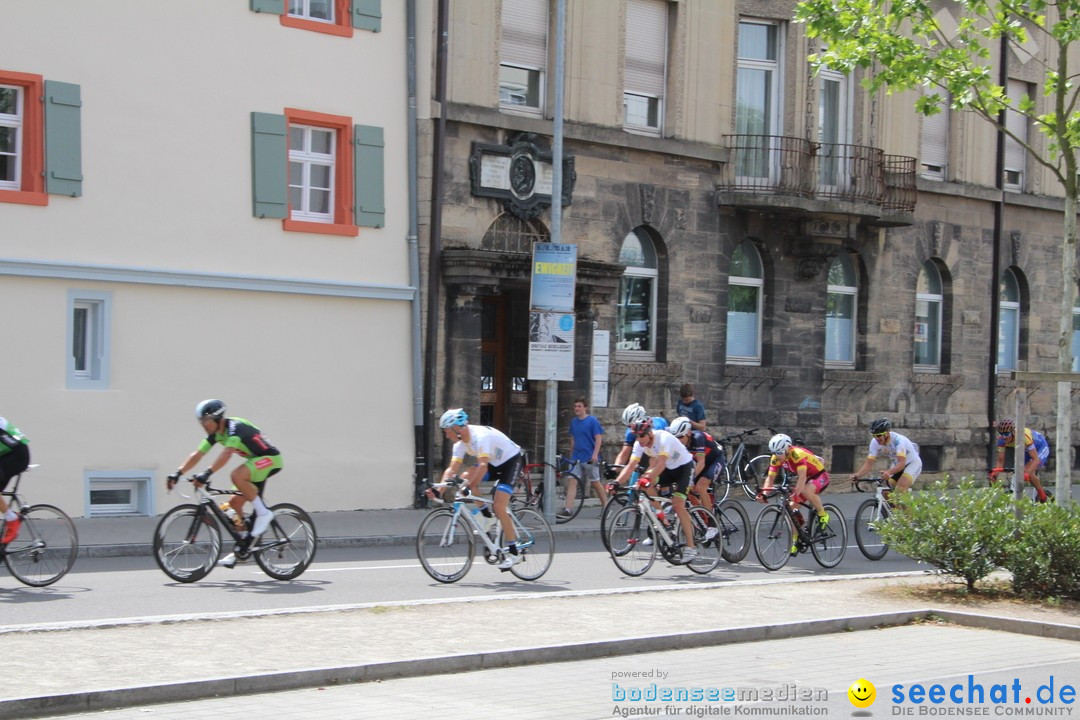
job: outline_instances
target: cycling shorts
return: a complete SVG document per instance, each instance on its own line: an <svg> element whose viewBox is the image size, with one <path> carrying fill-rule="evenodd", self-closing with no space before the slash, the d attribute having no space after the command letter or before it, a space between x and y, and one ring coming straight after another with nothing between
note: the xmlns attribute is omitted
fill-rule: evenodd
<svg viewBox="0 0 1080 720"><path fill-rule="evenodd" d="M694 463L687 463L674 469L666 469L662 472L657 480L657 485L664 487L671 487L674 495L685 499L687 491L690 485L693 474Z"/></svg>
<svg viewBox="0 0 1080 720"><path fill-rule="evenodd" d="M694 478L695 483L702 479L707 479L711 484L716 482L723 468L724 464L721 460L717 459L716 461L705 465L701 473Z"/></svg>
<svg viewBox="0 0 1080 720"><path fill-rule="evenodd" d="M815 477L807 479L807 485L814 487L817 494L820 494L829 484L829 477L827 471L823 471ZM804 497L801 493L797 493L792 496L792 502L801 503L805 501Z"/></svg>
<svg viewBox="0 0 1080 720"><path fill-rule="evenodd" d="M521 470L523 463L523 459L520 452L499 466L488 465L488 477L496 483L491 494L494 495L500 492L512 495L514 490L514 485Z"/></svg>
<svg viewBox="0 0 1080 720"><path fill-rule="evenodd" d="M271 476L279 472L284 467L281 454L252 457L243 464L249 469L250 475L250 481L254 484L261 484Z"/></svg>
<svg viewBox="0 0 1080 720"><path fill-rule="evenodd" d="M21 443L14 447L11 451L0 456L0 490L4 490L11 478L25 471L29 465L30 459L30 454L28 445Z"/></svg>

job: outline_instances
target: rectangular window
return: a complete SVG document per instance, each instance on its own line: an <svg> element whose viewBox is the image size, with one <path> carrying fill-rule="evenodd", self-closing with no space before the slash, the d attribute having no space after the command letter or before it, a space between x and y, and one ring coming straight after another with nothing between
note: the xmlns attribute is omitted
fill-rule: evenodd
<svg viewBox="0 0 1080 720"><path fill-rule="evenodd" d="M503 0L500 40L499 102L501 107L540 115L544 106L544 80L546 75L549 16L548 0Z"/></svg>
<svg viewBox="0 0 1080 720"><path fill-rule="evenodd" d="M145 516L152 515L152 473L144 471L95 471L87 473L86 481L87 491L86 501L88 517L111 516Z"/></svg>
<svg viewBox="0 0 1080 720"><path fill-rule="evenodd" d="M750 151L740 154L736 173L738 177L775 179L771 136L779 135L780 124L779 89L782 84L779 60L782 56L779 28L775 23L745 20L739 22L738 43L738 61L736 99L736 134L752 137L743 140L744 146L749 142Z"/></svg>
<svg viewBox="0 0 1080 720"><path fill-rule="evenodd" d="M350 22L350 0L287 0L287 12L281 16L281 24L285 26L344 37L352 37L353 28Z"/></svg>
<svg viewBox="0 0 1080 720"><path fill-rule="evenodd" d="M291 109L285 110L288 127L288 169L289 215L283 222L286 230L358 236L352 212L354 199L353 153L350 148L353 140L351 118Z"/></svg>
<svg viewBox="0 0 1080 720"><path fill-rule="evenodd" d="M729 288L727 322L727 361L736 364L758 364L760 360L760 324L761 292L760 286L736 284L740 281L731 277Z"/></svg>
<svg viewBox="0 0 1080 720"><path fill-rule="evenodd" d="M855 295L849 288L835 289L830 286L827 296L826 307L826 364L830 366L854 367L855 327Z"/></svg>
<svg viewBox="0 0 1080 720"><path fill-rule="evenodd" d="M92 291L68 291L67 376L66 385L68 389L107 389L109 384L110 326L111 294Z"/></svg>
<svg viewBox="0 0 1080 720"><path fill-rule="evenodd" d="M1009 108L1006 112L1006 127L1015 137L1007 135L1005 139L1004 189L1016 192L1023 192L1025 188L1026 150L1023 144L1027 142L1028 116ZM1009 79L1007 89L1011 107L1016 108L1025 96L1032 97L1028 83Z"/></svg>
<svg viewBox="0 0 1080 720"><path fill-rule="evenodd" d="M1019 349L1020 310L1017 304L1011 304L1001 303L999 327L998 362L998 372L1012 371L1017 369Z"/></svg>
<svg viewBox="0 0 1080 720"><path fill-rule="evenodd" d="M48 201L44 186L44 156L43 147L44 124L41 99L44 94L44 82L41 76L0 71L0 202L9 202L38 205L46 205Z"/></svg>
<svg viewBox="0 0 1080 720"><path fill-rule="evenodd" d="M1074 307L1072 317L1072 325L1073 329L1071 346L1073 359L1072 362L1072 372L1080 372L1080 307Z"/></svg>
<svg viewBox="0 0 1080 720"><path fill-rule="evenodd" d="M666 0L628 0L625 39L626 54L625 62L624 125L627 129L660 135L663 117L663 101L666 83L668 20L668 8Z"/></svg>
<svg viewBox="0 0 1080 720"><path fill-rule="evenodd" d="M830 467L830 471L834 473L849 473L854 471L855 467L855 447L851 445L837 445L832 447L832 457Z"/></svg>
<svg viewBox="0 0 1080 720"><path fill-rule="evenodd" d="M948 105L948 97L941 103L941 111L934 115L921 117L920 148L921 173L924 178L935 180L945 180L947 163L949 123L950 111ZM933 92L928 87L924 92Z"/></svg>
<svg viewBox="0 0 1080 720"><path fill-rule="evenodd" d="M919 445L919 455L922 461L924 472L940 472L942 468L943 447L939 445Z"/></svg>

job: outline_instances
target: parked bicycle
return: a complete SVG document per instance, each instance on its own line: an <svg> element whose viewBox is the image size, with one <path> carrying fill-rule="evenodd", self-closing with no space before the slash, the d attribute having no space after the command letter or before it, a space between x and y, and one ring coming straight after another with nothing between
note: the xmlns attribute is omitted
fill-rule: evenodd
<svg viewBox="0 0 1080 720"><path fill-rule="evenodd" d="M511 498L511 506L517 508L531 508L543 513L543 501L545 469L550 468L555 479L556 495L554 504L557 524L563 524L575 518L582 509L589 482L577 477L571 470L572 464L559 454L556 459L556 465L544 462L529 463L525 454L525 462L517 478ZM559 511L566 508L566 498L567 480L570 476L576 479L575 499L570 503L569 514L559 515Z"/></svg>
<svg viewBox="0 0 1080 720"><path fill-rule="evenodd" d="M0 549L7 567L15 578L28 586L43 587L54 583L60 579L73 567L78 551L78 540L76 528L67 514L57 507L47 504L28 505L19 490L22 473L12 477L12 486L2 493L11 508L19 515L21 522L16 537ZM5 531L7 521L0 523L0 536ZM30 464L27 471L39 466Z"/></svg>
<svg viewBox="0 0 1080 720"><path fill-rule="evenodd" d="M889 518L892 509L888 501L891 491L888 482L878 475L877 477L855 478L853 483L858 492L864 492L863 483L869 484L876 496L863 501L856 510L855 519L855 535L858 546L865 557L874 561L882 559L887 553L889 548L879 534L880 525Z"/></svg>
<svg viewBox="0 0 1080 720"><path fill-rule="evenodd" d="M482 508L493 504L490 499L471 494L467 488L461 488L464 482L459 476L444 482L429 484L430 488L459 487L451 506L436 508L425 517L418 530L416 544L418 557L425 571L435 580L444 583L453 583L464 577L472 566L478 541L482 548L485 561L491 565L499 565L505 558L503 532L499 521L488 531L481 520L484 516ZM522 580L536 580L549 569L554 553L554 535L549 525L540 512L530 507L511 507L510 512L517 538L516 546L522 559L508 569L511 573Z"/></svg>
<svg viewBox="0 0 1080 720"><path fill-rule="evenodd" d="M760 563L769 570L778 570L786 564L791 556L792 547L798 554L809 550L820 565L827 568L835 567L842 559L846 551L847 533L846 524L842 512L833 504L824 502L824 509L830 518L828 526L822 529L811 506L806 501L794 504L790 501L794 492L794 483L791 477L785 476L779 484L764 491L767 498L776 498L777 502L769 505L759 514L754 527L754 549Z"/></svg>
<svg viewBox="0 0 1080 720"><path fill-rule="evenodd" d="M714 496L718 502L726 501L733 487L741 489L748 499L754 499L767 474L769 456L758 456L751 460L747 460L748 450L746 439L759 431L768 428L753 428L715 440L726 454L725 446L729 446L737 441L737 445L724 465L713 487ZM760 458L765 457L764 469L761 466Z"/></svg>
<svg viewBox="0 0 1080 720"><path fill-rule="evenodd" d="M719 530L716 516L702 506L688 506L697 554L688 564L681 561L681 553L686 544L681 523L673 510L665 510L663 519L653 507L653 499L644 491L651 483L639 482L635 487L628 490L627 505L617 510L611 519L607 534L607 546L615 564L624 573L631 576L640 576L649 570L655 561L658 549L665 560L674 565L685 565L693 572L703 574L712 571L719 563L721 556L719 534L708 540L709 530Z"/></svg>
<svg viewBox="0 0 1080 720"><path fill-rule="evenodd" d="M154 557L159 567L171 578L179 582L190 583L202 579L216 566L222 551L222 528L235 542L234 553L239 561L252 556L260 568L276 580L291 580L302 574L313 560L317 547L317 537L314 523L304 510L294 504L282 503L269 508L275 513L269 527L260 537L254 539L249 535L254 522L254 513L241 517L231 517L228 502L219 507L217 500L223 496L231 497L240 493L212 488L209 481L196 485L194 477L188 477L196 489L193 495L179 494L185 498L197 497L198 503L179 505L166 513L155 528L153 540Z"/></svg>
<svg viewBox="0 0 1080 720"><path fill-rule="evenodd" d="M1014 467L997 467L987 469L988 482L990 487L999 487L1004 491L1010 494L1014 492L1014 481L1013 477ZM1033 502L1037 502L1038 494L1028 477L1027 473L1021 473L1022 477L1016 479L1024 483L1022 494ZM1045 487L1045 483L1043 488L1049 503L1054 501L1053 491ZM1007 476L1004 480L996 479L1001 475Z"/></svg>

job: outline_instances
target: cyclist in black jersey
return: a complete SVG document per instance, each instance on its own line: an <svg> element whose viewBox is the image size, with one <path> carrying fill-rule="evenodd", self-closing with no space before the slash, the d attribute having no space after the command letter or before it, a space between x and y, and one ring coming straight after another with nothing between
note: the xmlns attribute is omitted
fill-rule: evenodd
<svg viewBox="0 0 1080 720"><path fill-rule="evenodd" d="M0 491L4 490L11 478L25 471L30 464L29 440L14 425L4 418L0 416ZM0 544L5 545L16 537L22 519L5 501L0 495L0 513L5 521L3 536L0 539Z"/></svg>
<svg viewBox="0 0 1080 720"><path fill-rule="evenodd" d="M241 494L233 497L230 503L239 516L243 514L243 506L246 501L252 502L255 512L255 520L251 533L252 540L265 532L274 516L262 499L266 479L280 471L283 466L280 451L250 422L241 418L225 417L226 407L221 400L209 399L197 404L196 417L208 435L175 472L167 477L167 486L170 490L182 475L194 467L215 444L222 444L223 450L209 467L194 476L196 482L205 483L213 473L223 468L235 453L246 459L244 463L234 468L230 476L234 486ZM234 567L238 559L234 553L230 553L218 563L229 568Z"/></svg>
<svg viewBox="0 0 1080 720"><path fill-rule="evenodd" d="M699 501L710 511L714 510L712 499L709 489L723 467L723 451L708 433L691 429L691 421L685 417L680 417L672 421L669 431L687 447L694 459L693 481L690 488Z"/></svg>

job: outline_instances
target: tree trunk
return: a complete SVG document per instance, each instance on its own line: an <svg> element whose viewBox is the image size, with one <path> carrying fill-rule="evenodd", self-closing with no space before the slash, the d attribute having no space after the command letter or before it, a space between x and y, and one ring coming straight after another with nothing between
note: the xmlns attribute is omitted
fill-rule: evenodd
<svg viewBox="0 0 1080 720"><path fill-rule="evenodd" d="M1065 373L1072 372L1072 352L1073 308L1077 291L1076 265L1077 205L1076 190L1067 186L1065 202L1064 235L1061 260L1062 280L1062 293L1059 331L1059 371ZM1056 435L1056 462L1055 493L1059 504L1067 505L1071 500L1071 428L1072 421L1071 398L1072 382L1058 382L1058 403ZM1020 452L1018 443L1018 458Z"/></svg>

